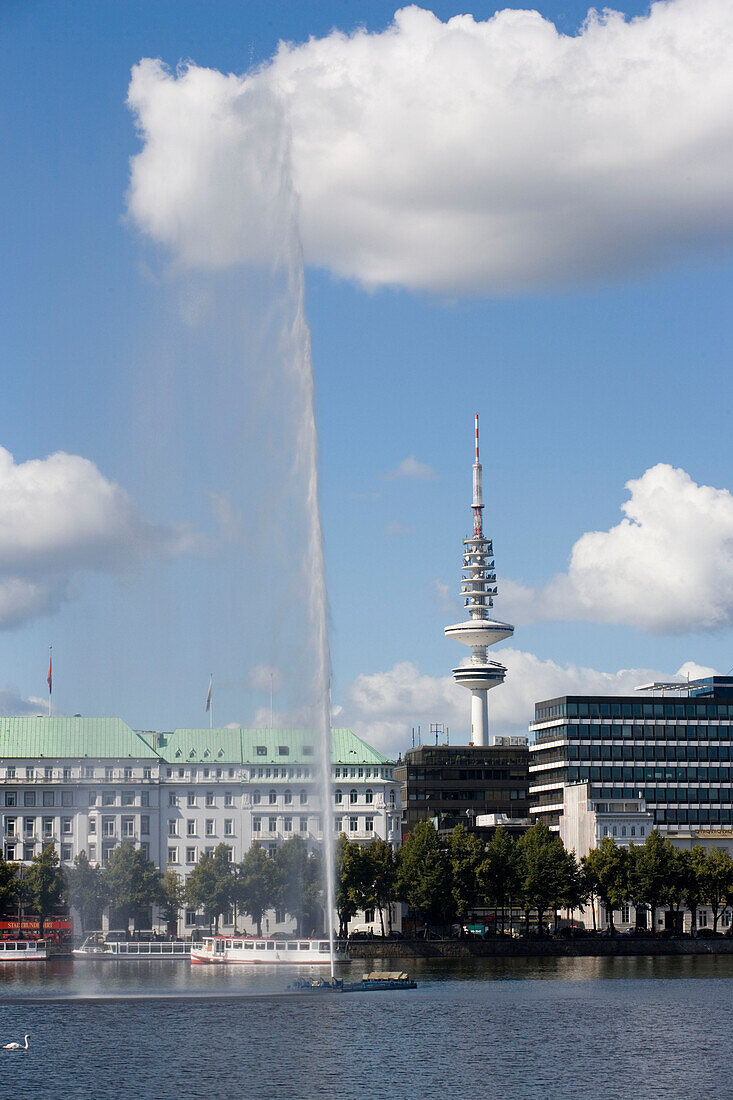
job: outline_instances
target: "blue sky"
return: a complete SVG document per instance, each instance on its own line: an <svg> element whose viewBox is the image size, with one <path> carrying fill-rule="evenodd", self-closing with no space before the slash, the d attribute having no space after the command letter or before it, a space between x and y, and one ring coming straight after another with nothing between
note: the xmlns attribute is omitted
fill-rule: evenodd
<svg viewBox="0 0 733 1100"><path fill-rule="evenodd" d="M725 673L733 665L730 500L698 488L733 489L729 440L730 374L727 314L731 295L730 102L718 72L726 5L701 0L693 27L689 0L672 0L681 42L691 41L704 102L721 93L720 111L709 119L697 104L677 124L675 87L662 123L687 136L650 166L645 156L661 126L652 100L598 108L598 141L617 147L613 188L599 169L543 243L532 227L551 224L554 164L593 147L593 122L577 124L576 147L548 135L548 151L505 153L510 133L492 155L514 188L537 187L536 215L508 237L508 256L522 252L521 272L491 253L479 274L453 264L450 241L438 244L417 276L420 235L407 236L397 261L389 249L409 222L411 195L399 193L392 227L377 210L385 239L370 258L332 177L323 177L308 144L320 122L312 85L301 83L293 94L296 170L303 185L307 312L312 334L321 458L321 497L331 609L335 699L343 720L390 751L406 746L410 724L446 721L459 738L469 703L445 678L464 655L441 632L456 617L461 539L469 527L473 413L481 413L487 530L494 537L499 583L496 614L517 624L506 686L496 691L495 728L518 728L531 718L530 701L554 690L632 683L637 669L672 674L687 660ZM263 598L260 552L217 555L210 494L224 488L196 452L200 423L182 411L183 438L175 437L161 349L180 341L161 320L163 295L149 268L179 246L146 230L127 204L131 160L142 148L126 98L132 69L142 58L158 58L173 70L180 61L239 76L258 64L267 71L281 39L297 45L364 28L377 53L396 9L380 3L5 2L0 20L3 49L3 390L0 443L22 465L62 451L94 465L62 469L64 491L42 499L32 493L49 468L30 467L20 486L0 487L0 565L8 592L0 600L4 706L35 711L43 694L48 644L54 644L55 703L63 713L117 714L138 729L201 725L209 672L215 674L217 722L247 722L270 703L258 664L280 668L277 656L296 643ZM426 167L426 151L401 141L395 118L394 161L414 156L415 205L428 213L450 203ZM642 533L584 542L575 572L567 573L572 548L586 532L608 532L620 522L634 479ZM586 16L585 4L547 1L537 11L563 35L576 36ZM619 27L588 53L600 73L628 47ZM80 538L69 476L102 526ZM330 237L314 197L323 184L342 230ZM534 47L534 30L506 33L503 56ZM430 477L387 477L410 455L430 467ZM549 130L584 94L559 87ZM475 171L491 205L484 158L471 152L457 178ZM675 83L657 44L641 62ZM61 514L55 538L44 544L43 517L56 506ZM442 2L430 8L442 24L461 10ZM648 5L624 3L627 20L648 15ZM660 463L686 472L686 482L668 472L643 477ZM498 9L481 4L470 9L479 25ZM474 198L466 193L451 212L459 220ZM190 393L206 393L204 370ZM682 74L679 101L691 99Z"/></svg>

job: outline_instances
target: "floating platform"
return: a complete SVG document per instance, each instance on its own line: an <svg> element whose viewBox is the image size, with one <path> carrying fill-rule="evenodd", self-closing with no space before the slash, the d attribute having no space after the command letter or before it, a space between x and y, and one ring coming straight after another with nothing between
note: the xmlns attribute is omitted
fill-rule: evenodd
<svg viewBox="0 0 733 1100"><path fill-rule="evenodd" d="M287 988L290 992L341 992L346 993L397 990L409 990L417 988L417 983L409 978L405 972L372 972L364 975L359 982L346 982L340 979L307 978L297 979Z"/></svg>

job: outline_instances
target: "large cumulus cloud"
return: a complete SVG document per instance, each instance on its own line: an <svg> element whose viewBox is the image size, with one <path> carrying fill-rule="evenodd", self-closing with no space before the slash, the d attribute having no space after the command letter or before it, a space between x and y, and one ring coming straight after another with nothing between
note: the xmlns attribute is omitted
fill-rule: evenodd
<svg viewBox="0 0 733 1100"><path fill-rule="evenodd" d="M128 97L145 144L133 163L128 209L139 225L185 264L211 268L263 259L271 228L272 166L289 162L300 199L300 225L307 261L369 286L392 285L449 293L501 292L605 278L665 264L695 251L729 248L733 235L733 7L728 0L669 0L652 4L648 15L630 20L615 12L592 13L577 36L564 35L535 11L504 10L484 22L462 14L444 22L420 7L403 8L382 33L332 34L300 45L282 44L270 64L241 77L189 65L173 75L158 61L144 60L134 68Z"/></svg>

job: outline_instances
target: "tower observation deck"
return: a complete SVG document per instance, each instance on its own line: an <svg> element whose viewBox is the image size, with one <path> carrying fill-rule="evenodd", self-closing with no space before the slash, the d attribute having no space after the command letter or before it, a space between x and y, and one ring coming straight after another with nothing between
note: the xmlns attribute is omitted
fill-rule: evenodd
<svg viewBox="0 0 733 1100"><path fill-rule="evenodd" d="M473 536L464 540L461 594L470 617L465 621L446 627L445 635L471 647L471 657L452 672L457 683L471 691L471 744L478 746L488 745L488 690L504 682L506 668L499 663L487 660L487 647L513 635L514 626L492 618L493 598L497 593L492 540L483 536L482 467L479 458L479 440L478 413L475 419L475 460L473 466Z"/></svg>

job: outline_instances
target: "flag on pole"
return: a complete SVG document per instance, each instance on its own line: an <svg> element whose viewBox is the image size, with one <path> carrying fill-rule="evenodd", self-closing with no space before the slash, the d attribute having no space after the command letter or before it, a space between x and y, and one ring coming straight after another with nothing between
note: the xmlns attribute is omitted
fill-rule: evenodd
<svg viewBox="0 0 733 1100"><path fill-rule="evenodd" d="M213 674L210 678L206 700L205 709L208 713L211 709L212 704L213 688Z"/></svg>
<svg viewBox="0 0 733 1100"><path fill-rule="evenodd" d="M46 679L47 679L48 688L50 694L52 691L52 654L49 658L49 663L47 675Z"/></svg>

